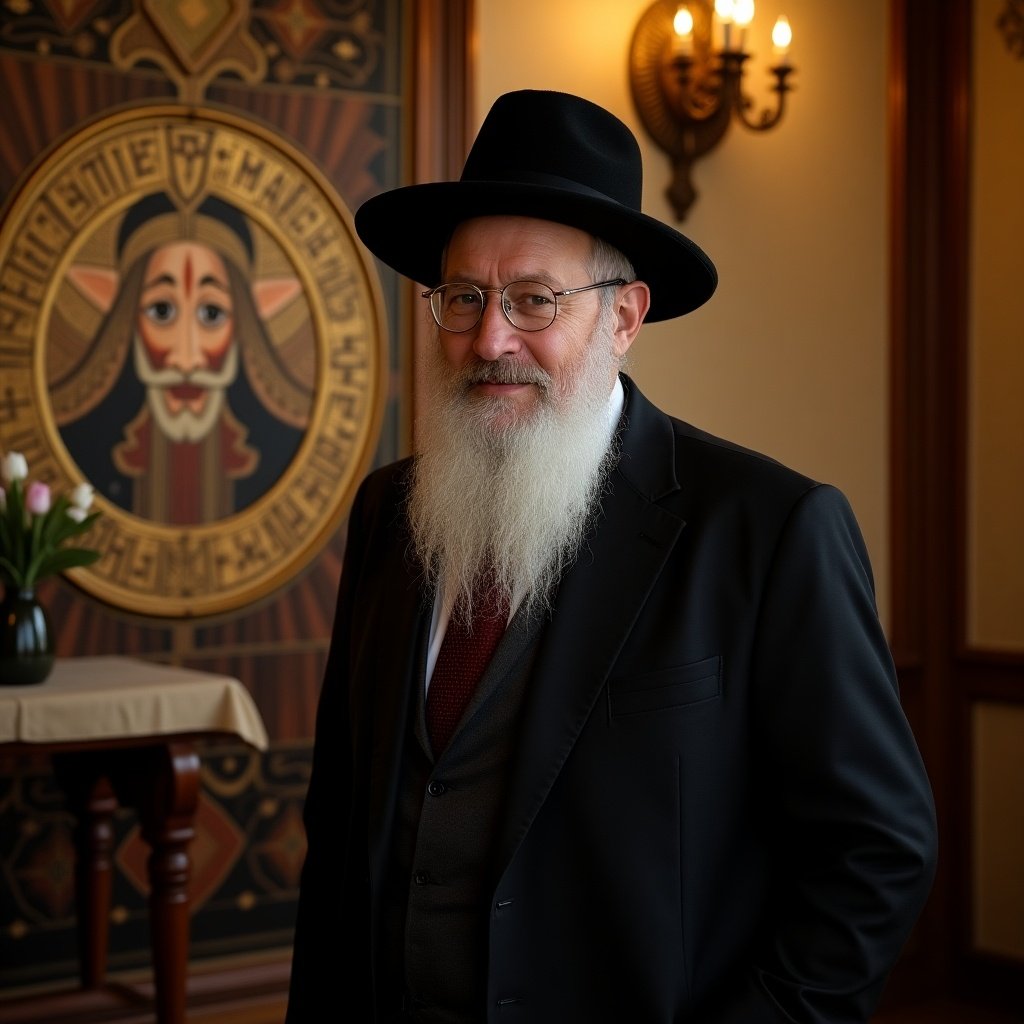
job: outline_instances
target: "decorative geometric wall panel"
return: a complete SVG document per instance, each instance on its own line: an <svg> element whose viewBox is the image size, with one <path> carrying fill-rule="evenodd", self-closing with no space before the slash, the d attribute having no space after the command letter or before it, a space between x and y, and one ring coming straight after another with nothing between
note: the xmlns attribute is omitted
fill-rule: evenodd
<svg viewBox="0 0 1024 1024"><path fill-rule="evenodd" d="M410 170L408 23L412 5L397 0L5 0L0 15L0 234L57 153L75 153L76 139L101 136L104 125L144 119L148 109L195 110L198 122L229 124L280 153L288 153L336 199L340 222L367 197L407 180ZM267 754L225 745L203 750L203 789L193 845L191 955L196 959L286 949L290 944L298 879L305 848L301 819L317 700L327 649L344 546L344 506L308 554L250 597L196 611L150 590L131 606L59 578L39 587L57 629L58 656L125 654L233 675L251 692L272 740ZM47 762L0 752L0 990L74 978L77 972L72 896L71 823ZM143 845L132 812L118 812L110 960L112 971L149 965ZM372 284L385 311L375 442L359 469L392 460L407 449L401 405L410 390L399 342L400 300L395 276L385 272ZM53 403L48 381L16 377L0 336L0 449L24 447L34 465L57 434L25 429L26 403ZM73 303L37 320L31 351L49 353L51 379L68 373L76 312L94 316L80 293ZM278 240L277 258L300 266L288 244L255 209L248 211L257 247ZM85 255L100 253L120 226L123 212L114 204L106 225L97 220L92 242L72 241ZM325 394L335 373L324 358L314 365L310 394ZM231 524L244 510L215 519L211 533ZM0 282L0 307L12 298L8 279ZM54 271L67 276L70 257Z"/></svg>
<svg viewBox="0 0 1024 1024"><path fill-rule="evenodd" d="M196 958L285 947L289 944L300 870L306 847L300 815L311 764L309 743L279 744L267 756L226 744L202 750L202 793L190 855L192 866L189 891L192 914L192 954ZM72 823L46 761L17 764L0 757L0 910L3 989L62 979L77 973L74 913ZM148 966L149 950L145 861L149 848L140 840L135 812L120 809L115 816L114 862L116 867L110 913L111 970Z"/></svg>

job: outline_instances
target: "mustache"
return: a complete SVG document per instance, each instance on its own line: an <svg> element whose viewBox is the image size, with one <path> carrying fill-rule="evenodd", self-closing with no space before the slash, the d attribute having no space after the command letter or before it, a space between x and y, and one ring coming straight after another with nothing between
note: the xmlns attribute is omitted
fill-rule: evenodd
<svg viewBox="0 0 1024 1024"><path fill-rule="evenodd" d="M505 359L494 361L480 360L463 369L460 373L460 381L467 387L483 384L534 384L547 391L551 386L553 377L540 367L522 364L512 360Z"/></svg>
<svg viewBox="0 0 1024 1024"><path fill-rule="evenodd" d="M142 383L151 388L170 388L182 385L191 385L207 389L225 388L232 383L237 373L238 365L238 347L235 343L229 350L222 366L216 370L202 367L186 372L172 367L156 368L151 365L143 350L143 345L137 336L134 348L134 362L137 375Z"/></svg>
<svg viewBox="0 0 1024 1024"><path fill-rule="evenodd" d="M172 369L162 370L151 370L146 374L144 383L152 387L167 388L185 385L190 385L205 389L213 389L222 387L231 381L225 381L225 374L202 369L187 373Z"/></svg>

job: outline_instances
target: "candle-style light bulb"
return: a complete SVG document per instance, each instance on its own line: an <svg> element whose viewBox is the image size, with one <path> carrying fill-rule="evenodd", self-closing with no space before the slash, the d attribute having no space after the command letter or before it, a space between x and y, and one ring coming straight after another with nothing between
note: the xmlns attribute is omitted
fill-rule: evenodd
<svg viewBox="0 0 1024 1024"><path fill-rule="evenodd" d="M681 4L674 15L673 26L674 30L677 35L684 36L692 34L694 22L692 14L687 6Z"/></svg>
<svg viewBox="0 0 1024 1024"><path fill-rule="evenodd" d="M754 16L755 5L753 0L734 0L733 7L733 19L738 26L744 28L750 24Z"/></svg>
<svg viewBox="0 0 1024 1024"><path fill-rule="evenodd" d="M723 28L723 49L726 51L732 51L732 41L731 37L734 14L735 0L715 0L714 11Z"/></svg>
<svg viewBox="0 0 1024 1024"><path fill-rule="evenodd" d="M739 30L739 40L738 49L742 52L746 51L747 28L754 16L754 0L735 0L733 11L734 21Z"/></svg>
<svg viewBox="0 0 1024 1024"><path fill-rule="evenodd" d="M773 49L780 66L786 66L788 62L788 53L792 40L792 30L786 16L780 14L772 31Z"/></svg>
<svg viewBox="0 0 1024 1024"><path fill-rule="evenodd" d="M691 12L687 6L679 5L673 19L674 42L673 51L676 56L690 56L692 53L694 20Z"/></svg>

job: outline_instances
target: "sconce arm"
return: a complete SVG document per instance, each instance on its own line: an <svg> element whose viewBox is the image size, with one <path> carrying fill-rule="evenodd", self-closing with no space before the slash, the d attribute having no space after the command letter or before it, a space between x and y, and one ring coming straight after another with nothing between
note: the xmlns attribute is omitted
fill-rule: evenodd
<svg viewBox="0 0 1024 1024"><path fill-rule="evenodd" d="M738 117L747 128L756 131L765 131L775 126L781 119L784 113L786 103L785 98L787 93L793 90L793 86L786 81L793 69L789 65L781 65L769 69L776 80L772 90L777 96L775 110L763 109L757 119L748 116L748 111L753 105L752 101L744 95L739 96L735 109Z"/></svg>

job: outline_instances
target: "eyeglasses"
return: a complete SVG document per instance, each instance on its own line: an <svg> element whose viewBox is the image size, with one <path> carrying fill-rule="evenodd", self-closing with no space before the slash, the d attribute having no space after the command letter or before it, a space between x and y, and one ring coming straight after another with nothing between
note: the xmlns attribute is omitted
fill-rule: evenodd
<svg viewBox="0 0 1024 1024"><path fill-rule="evenodd" d="M552 324L558 313L558 298L591 290L625 284L625 279L617 278L574 288L555 291L542 282L530 280L513 281L501 288L482 288L471 283L459 282L444 284L422 293L422 297L429 299L432 313L436 323L444 330L454 333L470 331L480 322L486 303L486 293L499 293L501 308L507 320L517 329L530 332L543 330Z"/></svg>

